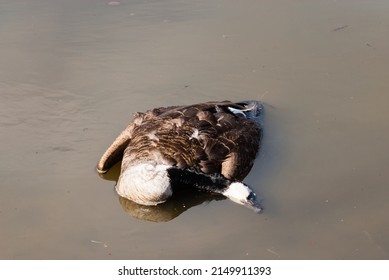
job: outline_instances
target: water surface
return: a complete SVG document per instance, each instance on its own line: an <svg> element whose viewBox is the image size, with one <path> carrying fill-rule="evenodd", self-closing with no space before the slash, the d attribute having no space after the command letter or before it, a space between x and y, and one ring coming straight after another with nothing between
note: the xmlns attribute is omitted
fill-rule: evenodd
<svg viewBox="0 0 389 280"><path fill-rule="evenodd" d="M0 258L9 259L389 259L388 153L389 55L389 2L380 0L368 1L351 0L335 1L221 1L143 1L47 0L21 1L0 1L0 133L1 137L0 190ZM264 200L265 213L258 215L230 201L202 195L194 198L181 197L145 217L139 207L117 196L114 190L118 167L103 180L94 169L100 156L130 120L133 113L155 107L225 99L238 100L260 99L265 102L265 134L260 154L252 171L245 180Z"/></svg>

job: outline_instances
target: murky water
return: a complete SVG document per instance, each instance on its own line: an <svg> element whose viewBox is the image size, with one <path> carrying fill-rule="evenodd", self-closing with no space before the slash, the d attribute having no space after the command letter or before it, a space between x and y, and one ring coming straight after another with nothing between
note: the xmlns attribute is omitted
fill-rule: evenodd
<svg viewBox="0 0 389 280"><path fill-rule="evenodd" d="M384 0L364 1L355 0L321 1L202 1L70 0L0 1L0 155L0 258L5 259L221 259L389 259L389 187L388 112L389 96L389 2ZM252 171L245 180L264 198L265 212L257 215L234 203L207 196L183 197L150 211L118 197L113 189L119 168L112 170L104 181L94 170L97 160L131 118L132 113L154 107L224 99L237 100L260 99L265 102L265 135L261 152Z"/></svg>

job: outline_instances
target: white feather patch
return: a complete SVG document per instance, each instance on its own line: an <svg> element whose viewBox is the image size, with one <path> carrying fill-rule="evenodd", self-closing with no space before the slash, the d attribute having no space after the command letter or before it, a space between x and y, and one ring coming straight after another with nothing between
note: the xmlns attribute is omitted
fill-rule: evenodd
<svg viewBox="0 0 389 280"><path fill-rule="evenodd" d="M172 190L170 184L170 179L166 170L171 166L165 165L158 165L152 162L145 162L140 164L130 165L127 169L123 170L119 178L116 188L117 193L121 196L143 205L155 205L166 201L172 194Z"/></svg>
<svg viewBox="0 0 389 280"><path fill-rule="evenodd" d="M243 112L242 110L237 109L230 107L227 108L234 114L237 115L243 115L245 118L246 116Z"/></svg>
<svg viewBox="0 0 389 280"><path fill-rule="evenodd" d="M227 189L223 192L223 195L227 197L231 200L239 204L243 204L247 199L251 192L250 188L242 183L238 182L233 182L235 183L230 184Z"/></svg>
<svg viewBox="0 0 389 280"><path fill-rule="evenodd" d="M195 129L191 136L190 135L189 140L194 139L192 138L199 140L199 130L197 129Z"/></svg>

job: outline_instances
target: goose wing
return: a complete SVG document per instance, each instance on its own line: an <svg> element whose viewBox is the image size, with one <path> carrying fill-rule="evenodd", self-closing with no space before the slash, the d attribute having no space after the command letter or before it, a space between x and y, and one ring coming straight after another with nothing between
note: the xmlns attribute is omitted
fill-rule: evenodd
<svg viewBox="0 0 389 280"><path fill-rule="evenodd" d="M135 127L141 123L144 116L141 112L134 115L134 119L120 134L109 147L102 156L97 165L97 171L100 173L105 173L114 165L121 160L122 160L124 151L130 143L133 133Z"/></svg>
<svg viewBox="0 0 389 280"><path fill-rule="evenodd" d="M187 162L189 166L182 165L178 167L193 167L207 174L220 173L228 179L236 179L241 180L248 174L255 160L259 146L261 135L261 129L259 125L252 117L257 114L250 111L251 107L244 103L233 103L229 101L224 101L220 102L210 102L189 106L177 107L173 110L164 112L161 116L169 117L172 120L180 119L181 128L189 137L190 147L181 146L195 154L191 163ZM252 110L258 110L259 103L257 107L252 105Z"/></svg>
<svg viewBox="0 0 389 280"><path fill-rule="evenodd" d="M221 173L227 178L241 180L249 173L254 163L259 147L261 136L261 131L257 124L250 120L243 120L239 123L242 125L225 133L218 138L222 141L229 141L233 143L226 157L222 163L222 169Z"/></svg>
<svg viewBox="0 0 389 280"><path fill-rule="evenodd" d="M235 179L242 180L249 172L255 160L259 146L261 135L260 125L248 117L240 111L244 108L239 104L225 102L214 105L215 107L201 113L204 117L200 117L198 125L199 129L198 137L202 143L204 152L206 156L199 161L200 170L207 174L214 173L220 173L228 179Z"/></svg>
<svg viewBox="0 0 389 280"><path fill-rule="evenodd" d="M102 156L97 165L97 171L100 173L105 173L114 165L118 162L123 159L124 153L126 149L130 144L130 143L133 138L134 132L137 128L143 124L145 120L153 123L153 120L158 119L160 115L166 112L174 110L178 106L172 106L170 107L163 107L157 108L150 110L145 113L136 112L132 121L119 135L105 152Z"/></svg>

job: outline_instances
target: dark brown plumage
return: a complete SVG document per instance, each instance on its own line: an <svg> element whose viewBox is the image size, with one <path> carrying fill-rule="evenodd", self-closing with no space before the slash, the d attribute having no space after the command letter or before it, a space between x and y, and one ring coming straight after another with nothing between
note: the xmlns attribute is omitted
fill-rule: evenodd
<svg viewBox="0 0 389 280"><path fill-rule="evenodd" d="M252 166L258 150L261 136L261 128L256 120L262 107L259 102L243 103L233 103L229 101L203 103L187 106L175 106L150 110L145 113L136 113L133 120L128 126L117 138L104 154L98 164L97 170L101 173L105 172L124 157L130 162L140 160L150 160L184 169L191 168L206 174L220 173L229 180L242 180L248 173ZM122 166L122 170L127 167Z"/></svg>

